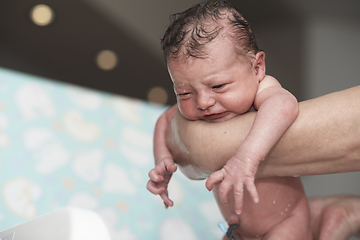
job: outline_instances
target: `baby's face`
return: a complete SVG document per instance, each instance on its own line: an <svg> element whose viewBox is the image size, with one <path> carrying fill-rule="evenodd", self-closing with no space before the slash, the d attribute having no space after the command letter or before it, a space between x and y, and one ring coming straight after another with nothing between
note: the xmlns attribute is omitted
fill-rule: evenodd
<svg viewBox="0 0 360 240"><path fill-rule="evenodd" d="M207 46L208 54L206 58L202 59L190 57L186 59L172 59L168 61L168 69L174 85L174 90L177 96L178 108L185 118L192 120L203 120L209 122L220 122L228 120L240 114L247 112L252 106L261 80L257 75L255 70L251 63L238 56L235 52L231 41L226 38L221 40L217 40L211 43Z"/></svg>

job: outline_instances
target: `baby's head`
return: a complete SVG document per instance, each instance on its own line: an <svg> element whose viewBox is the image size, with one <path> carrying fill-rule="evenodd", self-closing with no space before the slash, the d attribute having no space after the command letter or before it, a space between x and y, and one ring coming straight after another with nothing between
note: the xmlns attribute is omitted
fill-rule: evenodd
<svg viewBox="0 0 360 240"><path fill-rule="evenodd" d="M211 122L225 121L248 111L252 107L259 83L263 79L265 72L264 53L258 49L252 30L245 18L225 1L213 1L197 5L181 13L173 15L173 21L167 30L162 41L162 45L169 72L173 82L180 112L189 120L203 120Z"/></svg>
<svg viewBox="0 0 360 240"><path fill-rule="evenodd" d="M208 44L214 40L223 37L228 37L231 41L237 54L246 58L252 58L259 50L254 35L250 26L246 19L233 7L226 0L211 1L196 5L189 9L181 13L175 14L171 16L172 22L166 31L161 42L166 62L167 60L184 57L187 58L189 57L202 58L206 57Z"/></svg>

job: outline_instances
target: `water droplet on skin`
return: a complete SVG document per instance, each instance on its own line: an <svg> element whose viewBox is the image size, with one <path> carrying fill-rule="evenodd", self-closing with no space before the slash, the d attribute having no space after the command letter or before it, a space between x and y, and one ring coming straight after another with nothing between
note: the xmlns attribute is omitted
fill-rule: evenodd
<svg viewBox="0 0 360 240"><path fill-rule="evenodd" d="M288 204L288 208L289 207L292 205Z"/></svg>
<svg viewBox="0 0 360 240"><path fill-rule="evenodd" d="M276 200L275 201L274 199L273 204L276 204Z"/></svg>
<svg viewBox="0 0 360 240"><path fill-rule="evenodd" d="M283 213L285 212L281 212L281 215L285 214Z"/></svg>
<svg viewBox="0 0 360 240"><path fill-rule="evenodd" d="M289 211L288 210L288 208L285 208L285 212Z"/></svg>

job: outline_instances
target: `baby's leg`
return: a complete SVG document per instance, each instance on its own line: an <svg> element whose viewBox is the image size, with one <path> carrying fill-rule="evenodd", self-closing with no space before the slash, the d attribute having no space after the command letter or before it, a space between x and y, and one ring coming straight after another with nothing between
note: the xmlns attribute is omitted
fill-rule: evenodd
<svg viewBox="0 0 360 240"><path fill-rule="evenodd" d="M321 240L347 240L351 236L355 236L360 237L360 197L353 195L334 195L336 196L310 198L309 200L311 212L312 226L314 237L314 239Z"/></svg>
<svg viewBox="0 0 360 240"><path fill-rule="evenodd" d="M294 210L291 216L276 226L261 239L264 240L312 240L312 234L310 224L310 216L308 203L305 197Z"/></svg>

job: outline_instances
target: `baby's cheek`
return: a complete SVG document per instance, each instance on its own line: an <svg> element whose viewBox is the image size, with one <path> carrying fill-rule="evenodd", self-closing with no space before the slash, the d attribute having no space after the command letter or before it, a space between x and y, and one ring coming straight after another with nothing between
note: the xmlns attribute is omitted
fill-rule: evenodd
<svg viewBox="0 0 360 240"><path fill-rule="evenodd" d="M186 119L191 120L198 120L198 118L196 114L196 109L194 109L191 105L187 104L178 104L178 107L180 112Z"/></svg>

